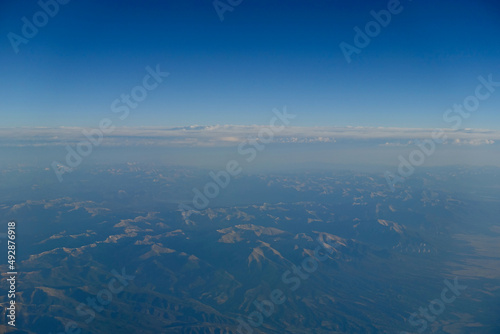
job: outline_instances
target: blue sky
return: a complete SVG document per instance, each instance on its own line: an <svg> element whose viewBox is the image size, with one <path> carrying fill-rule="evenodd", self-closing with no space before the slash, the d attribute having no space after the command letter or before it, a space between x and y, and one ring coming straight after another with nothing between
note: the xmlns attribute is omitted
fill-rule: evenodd
<svg viewBox="0 0 500 334"><path fill-rule="evenodd" d="M146 66L159 66L171 75L117 126L182 126L196 124L268 124L272 108L285 106L297 116L295 126L447 127L441 118L445 110L474 92L478 76L491 74L500 82L500 4L494 1L400 1L404 11L392 17L391 23L347 64L339 46L342 41L353 44L355 26L362 27L371 20L370 11L386 9L388 1L243 1L220 21L211 1L73 1L61 6L58 14L15 54L7 36L10 31L20 35L23 15L30 20L40 8L36 1L4 1L0 6L0 81L2 121L0 127L67 126L95 127L103 117L111 116L110 103L142 82ZM500 91L482 103L479 111L464 122L463 127L499 129L500 121Z"/></svg>

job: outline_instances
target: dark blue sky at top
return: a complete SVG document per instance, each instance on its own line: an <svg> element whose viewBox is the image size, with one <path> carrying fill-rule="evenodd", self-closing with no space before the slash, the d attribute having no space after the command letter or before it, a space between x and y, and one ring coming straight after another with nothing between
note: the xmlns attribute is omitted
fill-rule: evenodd
<svg viewBox="0 0 500 334"><path fill-rule="evenodd" d="M493 1L445 1L401 0L404 9L357 55L353 55L351 64L347 63L339 47L342 41L353 44L355 25L363 28L372 18L369 12L387 8L387 1L271 1L244 0L220 21L211 1L73 1L61 6L59 13L25 45L20 45L18 55L14 52L7 37L9 31L21 35L22 17L30 19L40 8L35 1L2 1L0 8L0 85L2 120L0 127L19 126L96 126L103 117L114 118L119 126L173 126L199 124L267 124L272 116L271 110L286 105L289 111L297 115L293 125L433 127L447 127L442 118L445 110L474 92L478 76L491 74L500 82L500 3ZM171 75L121 122L110 110L111 102L143 81L146 66L156 67L156 63ZM500 88L491 98L481 103L480 109L463 123L463 127L500 128Z"/></svg>

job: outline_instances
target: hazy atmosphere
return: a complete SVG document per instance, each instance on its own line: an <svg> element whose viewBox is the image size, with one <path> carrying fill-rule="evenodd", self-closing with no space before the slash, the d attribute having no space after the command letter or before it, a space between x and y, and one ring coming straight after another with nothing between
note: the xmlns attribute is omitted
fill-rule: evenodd
<svg viewBox="0 0 500 334"><path fill-rule="evenodd" d="M85 1L66 0L8 1L0 3L0 113L0 293L0 333L188 333L192 334L327 333L404 333L500 334L500 63L500 4L494 1L341 0Z"/></svg>

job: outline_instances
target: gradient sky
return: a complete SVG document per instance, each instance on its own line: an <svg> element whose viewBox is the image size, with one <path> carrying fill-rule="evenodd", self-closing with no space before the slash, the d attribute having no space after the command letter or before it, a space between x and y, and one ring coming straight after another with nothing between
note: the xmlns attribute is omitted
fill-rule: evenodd
<svg viewBox="0 0 500 334"><path fill-rule="evenodd" d="M245 0L231 12L226 12L224 22L220 21L211 1L73 1L60 7L60 12L15 54L7 37L9 31L21 35L22 17L30 19L40 8L36 1L3 1L0 5L0 90L1 127L40 126L73 126L96 127L103 117L114 117L109 107L112 101L142 81L146 66L154 67L158 64L171 75L125 120L115 124L121 126L179 126L197 124L267 124L272 116L271 110L286 105L289 111L297 115L295 126L342 126L447 127L442 118L445 110L474 92L478 76L491 74L500 82L500 5L499 1L401 0L403 9L348 65L339 47L341 41L353 44L355 26L363 26L372 19L369 12L387 8L387 1L299 1ZM480 110L463 123L464 127L499 129L500 125L500 90L481 105Z"/></svg>

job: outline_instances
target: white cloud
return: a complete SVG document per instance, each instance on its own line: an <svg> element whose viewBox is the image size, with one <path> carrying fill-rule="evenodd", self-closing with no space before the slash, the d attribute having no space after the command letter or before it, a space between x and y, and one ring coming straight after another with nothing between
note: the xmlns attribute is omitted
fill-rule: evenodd
<svg viewBox="0 0 500 334"><path fill-rule="evenodd" d="M259 125L217 125L209 126L194 125L183 127L125 127L117 128L110 134L104 135L103 146L168 146L181 147L185 146L200 147L234 146L250 138L256 138L260 130L268 127ZM389 147L406 146L410 145L417 139L431 139L434 129L417 128L371 127L286 127L275 135L274 142L284 144L311 143L334 143L344 141L373 141L376 145ZM6 147L20 147L57 146L76 143L86 139L82 134L83 128L72 127L46 128L37 127L33 128L0 128L0 146ZM500 131L477 129L467 129L455 131L448 129L442 129L449 139L443 144L466 145L490 145L500 140Z"/></svg>

